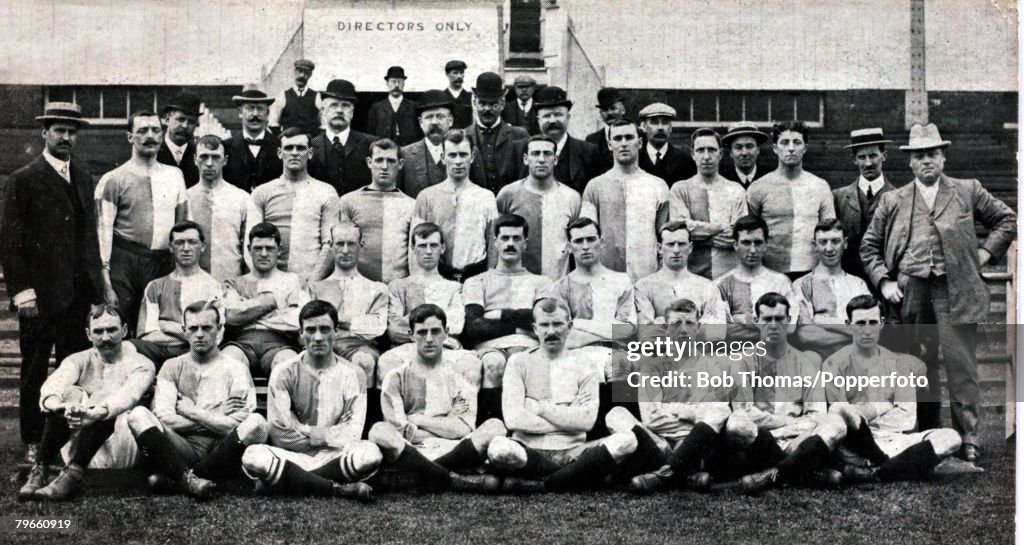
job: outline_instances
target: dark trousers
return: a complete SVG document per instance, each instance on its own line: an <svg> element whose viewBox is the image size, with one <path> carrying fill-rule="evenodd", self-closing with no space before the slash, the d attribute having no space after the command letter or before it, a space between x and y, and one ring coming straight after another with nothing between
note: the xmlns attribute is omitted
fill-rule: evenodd
<svg viewBox="0 0 1024 545"><path fill-rule="evenodd" d="M70 462L85 468L105 442L114 431L115 419L109 419L99 421L79 429L77 441L71 453ZM71 433L63 413L46 415L39 455L39 462L50 464L56 461L60 450L70 437Z"/></svg>
<svg viewBox="0 0 1024 545"><path fill-rule="evenodd" d="M125 318L125 324L129 327L130 336L135 336L140 304L144 296L144 292L149 282L169 274L174 270L169 250L151 250L144 246L115 236L110 261L110 277L112 286L117 296L120 309Z"/></svg>
<svg viewBox="0 0 1024 545"><path fill-rule="evenodd" d="M86 335L88 316L91 305L95 298L95 292L87 278L75 282L76 296L69 307L60 314L33 318L19 317L19 347L22 358L19 385L20 403L19 410L21 438L24 443L40 442L43 433L44 419L39 407L40 388L47 378L51 353L55 350L58 364L71 354L91 347Z"/></svg>
<svg viewBox="0 0 1024 545"><path fill-rule="evenodd" d="M914 324L908 331L912 331L914 346L923 346L925 351L921 355L927 367L929 391L920 393L918 399L918 425L921 430L941 427L941 389L939 383L939 351L940 347L947 376L953 427L960 433L965 444L978 444L977 429L979 420L980 394L976 355L977 324L957 324L957 317L951 314L947 280L945 276L923 279L901 275L901 283L904 296L901 309L901 316L906 328Z"/></svg>

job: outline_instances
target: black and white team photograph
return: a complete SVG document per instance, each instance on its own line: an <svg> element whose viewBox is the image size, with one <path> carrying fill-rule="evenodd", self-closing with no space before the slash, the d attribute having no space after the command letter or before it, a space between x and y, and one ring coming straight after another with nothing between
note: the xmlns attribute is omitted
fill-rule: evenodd
<svg viewBox="0 0 1024 545"><path fill-rule="evenodd" d="M1017 537L1018 319L1020 5L1013 0L589 0L5 0L0 48L0 421L0 534L4 543L865 543L1012 543Z"/></svg>

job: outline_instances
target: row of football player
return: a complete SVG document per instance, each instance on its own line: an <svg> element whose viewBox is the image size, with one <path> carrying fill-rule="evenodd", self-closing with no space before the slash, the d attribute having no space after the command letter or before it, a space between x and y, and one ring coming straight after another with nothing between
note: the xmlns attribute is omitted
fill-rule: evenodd
<svg viewBox="0 0 1024 545"><path fill-rule="evenodd" d="M429 303L415 307L408 316L415 355L384 378L383 419L360 439L368 403L357 368L332 350L340 325L337 309L325 301L311 300L298 313L305 350L274 368L269 380L267 419L256 413L256 392L247 367L218 349L222 315L210 301L196 301L184 310L183 325L190 351L166 362L157 375L153 363L122 341L128 332L116 307L105 305L91 312L88 333L94 348L70 356L44 384L40 404L47 416L40 459L18 493L19 499L64 500L78 491L86 468L101 449L137 447L154 491L178 490L203 499L214 494L218 481L247 476L265 493L371 500L373 490L417 489L523 493L585 490L620 484L641 495L677 487L705 491L728 480L750 495L781 485L837 486L843 482L925 479L937 464L960 447L960 436L950 428L915 432L915 391L890 385L864 390L827 389L820 383L799 388L764 388L740 382L736 388L641 388L639 404L621 403L602 414L600 403L601 366L566 343L575 328L569 307L560 298L542 297L532 305L533 330L541 346L512 355L503 381L502 418L477 423L476 388L445 343L448 327L445 310ZM712 356L648 359L644 370L655 375L754 372L764 377L812 376L822 368L841 376L922 373L925 364L912 356L893 353L877 344L883 320L877 301L870 295L856 296L845 308L847 322L856 333L852 341L823 362L815 353L797 350L786 341L791 303L782 294L766 293L755 302L755 321L766 350L733 363ZM700 339L701 310L692 300L677 299L667 307L667 332L675 342ZM50 482L48 462L55 460L70 431L74 445L60 474ZM608 434L590 441L586 436L600 418ZM151 408L138 404L156 379Z"/></svg>

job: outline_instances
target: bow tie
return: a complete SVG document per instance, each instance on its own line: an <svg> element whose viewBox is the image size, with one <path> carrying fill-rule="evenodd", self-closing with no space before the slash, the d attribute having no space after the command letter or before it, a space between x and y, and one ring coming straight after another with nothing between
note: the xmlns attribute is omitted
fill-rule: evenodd
<svg viewBox="0 0 1024 545"><path fill-rule="evenodd" d="M244 138L244 140L247 145L254 146L262 146L263 140L264 139L258 139Z"/></svg>

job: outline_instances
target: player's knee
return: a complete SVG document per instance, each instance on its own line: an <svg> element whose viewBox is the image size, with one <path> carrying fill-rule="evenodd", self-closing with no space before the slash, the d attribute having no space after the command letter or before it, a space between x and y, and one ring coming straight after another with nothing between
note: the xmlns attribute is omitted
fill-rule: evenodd
<svg viewBox="0 0 1024 545"><path fill-rule="evenodd" d="M640 423L637 420L629 410L623 407L619 406L611 409L605 416L605 424L608 430L613 433L631 433L634 427Z"/></svg>
<svg viewBox="0 0 1024 545"><path fill-rule="evenodd" d="M260 444L247 447L243 453L241 460L243 472L252 479L256 479L272 483L278 480L283 469L283 463L273 452L267 445Z"/></svg>
<svg viewBox="0 0 1024 545"><path fill-rule="evenodd" d="M340 461L342 473L351 482L359 482L371 477L379 468L383 460L383 454L381 450L373 441L359 441L350 446Z"/></svg>
<svg viewBox="0 0 1024 545"><path fill-rule="evenodd" d="M251 414L237 426L236 431L240 441L246 445L253 445L265 443L267 440L269 432L269 426L265 418L261 415L257 413Z"/></svg>
<svg viewBox="0 0 1024 545"><path fill-rule="evenodd" d="M265 370L268 377L271 371L276 367L289 360L297 357L298 355L293 349L282 349L275 354L270 363L270 368Z"/></svg>
<svg viewBox="0 0 1024 545"><path fill-rule="evenodd" d="M627 457L631 454L636 451L637 445L637 436L629 431L624 433L614 433L602 440L602 443L607 447L609 452L617 463Z"/></svg>
<svg viewBox="0 0 1024 545"><path fill-rule="evenodd" d="M834 448L845 438L847 431L847 424L841 416L837 415L831 414L823 418L816 429L815 432L826 444L830 449Z"/></svg>
<svg viewBox="0 0 1024 545"><path fill-rule="evenodd" d="M522 445L506 437L496 437L490 443L487 450L487 455L490 462L498 468L510 470L519 469L525 466L527 462L527 453Z"/></svg>
<svg viewBox="0 0 1024 545"><path fill-rule="evenodd" d="M501 386L506 364L506 358L501 352L490 352L481 357L481 362L483 378L483 388L495 388Z"/></svg>
<svg viewBox="0 0 1024 545"><path fill-rule="evenodd" d="M720 406L717 404L700 408L695 416L695 421L706 424L716 432L720 434L731 414L731 409L724 403Z"/></svg>
<svg viewBox="0 0 1024 545"><path fill-rule="evenodd" d="M398 368L404 363L404 359L399 351L403 348L401 346L387 351L382 354L377 361L377 370L379 378L379 382L383 382L383 379L393 370Z"/></svg>
<svg viewBox="0 0 1024 545"><path fill-rule="evenodd" d="M372 426L368 434L368 440L378 446L381 451L390 459L394 460L400 455L406 444L405 440L395 427L387 422L378 422Z"/></svg>
<svg viewBox="0 0 1024 545"><path fill-rule="evenodd" d="M486 421L476 428L469 436L474 448L480 453L486 453L491 441L495 438L500 437L505 437L507 434L507 429L502 421L496 418L491 418Z"/></svg>
<svg viewBox="0 0 1024 545"><path fill-rule="evenodd" d="M725 422L725 435L727 440L732 444L741 447L748 447L753 444L757 437L758 433L758 429L756 425L748 416L737 413L732 413Z"/></svg>
<svg viewBox="0 0 1024 545"><path fill-rule="evenodd" d="M829 415L834 415L842 419L848 430L855 430L859 428L862 418L860 411L854 406L850 404L843 403L830 406L828 411Z"/></svg>
<svg viewBox="0 0 1024 545"><path fill-rule="evenodd" d="M226 357L238 361L247 366L249 365L248 359L244 354L241 349L234 345L228 345L221 350L221 354Z"/></svg>
<svg viewBox="0 0 1024 545"><path fill-rule="evenodd" d="M479 358L470 351L460 350L462 354L454 361L453 368L475 389L480 389L482 381L482 364Z"/></svg>
<svg viewBox="0 0 1024 545"><path fill-rule="evenodd" d="M147 430L154 427L159 428L160 426L159 421L153 413L148 409L141 406L137 406L128 413L127 421L129 428L133 434L137 436Z"/></svg>
<svg viewBox="0 0 1024 545"><path fill-rule="evenodd" d="M367 351L361 350L353 354L351 358L352 363L359 367L364 373L368 380L368 384L373 382L369 379L374 376L374 372L376 367L376 359L375 355Z"/></svg>
<svg viewBox="0 0 1024 545"><path fill-rule="evenodd" d="M939 458L950 456L957 452L961 448L962 442L960 434L952 429L938 429L930 432L927 436L926 440L931 443L936 454Z"/></svg>

